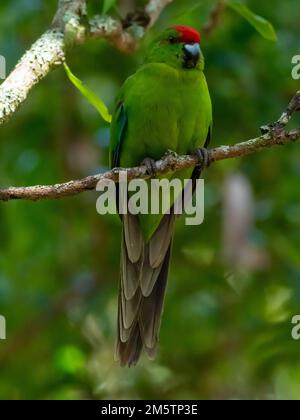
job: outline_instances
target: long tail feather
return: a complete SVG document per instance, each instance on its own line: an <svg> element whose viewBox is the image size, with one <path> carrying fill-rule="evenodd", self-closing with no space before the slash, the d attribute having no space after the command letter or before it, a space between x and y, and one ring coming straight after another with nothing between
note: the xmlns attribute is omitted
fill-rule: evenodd
<svg viewBox="0 0 300 420"><path fill-rule="evenodd" d="M134 366L138 362L143 348L150 359L154 359L156 353L165 293L167 282L175 217L171 215L165 215L159 227L148 244L142 239L142 234L136 220L131 219L137 216L128 215L122 220L124 224L121 257L121 269L118 314L118 334L116 350L116 356L122 366Z"/></svg>

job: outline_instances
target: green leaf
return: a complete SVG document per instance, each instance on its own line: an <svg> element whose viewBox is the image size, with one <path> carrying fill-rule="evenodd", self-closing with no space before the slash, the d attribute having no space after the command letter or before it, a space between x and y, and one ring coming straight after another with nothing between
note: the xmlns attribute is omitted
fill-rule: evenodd
<svg viewBox="0 0 300 420"><path fill-rule="evenodd" d="M114 5L116 1L117 0L103 0L103 5L102 14L106 14Z"/></svg>
<svg viewBox="0 0 300 420"><path fill-rule="evenodd" d="M277 40L277 36L275 30L273 26L269 21L262 17L254 13L244 4L238 1L229 0L227 4L232 9L240 15L245 19L266 39L274 42Z"/></svg>
<svg viewBox="0 0 300 420"><path fill-rule="evenodd" d="M90 103L92 105L95 107L101 116L106 122L111 123L112 119L112 117L108 109L102 100L93 92L80 80L73 74L65 62L64 67L67 75L69 79L74 85L83 95Z"/></svg>
<svg viewBox="0 0 300 420"><path fill-rule="evenodd" d="M62 372L75 375L76 374L84 369L85 361L85 357L82 351L78 348L74 346L66 346L58 350L55 356L55 364L58 370Z"/></svg>

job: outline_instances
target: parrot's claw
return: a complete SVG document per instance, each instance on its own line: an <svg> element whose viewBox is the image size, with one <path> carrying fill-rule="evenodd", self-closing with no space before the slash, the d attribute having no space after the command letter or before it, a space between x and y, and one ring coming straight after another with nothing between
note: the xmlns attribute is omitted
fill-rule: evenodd
<svg viewBox="0 0 300 420"><path fill-rule="evenodd" d="M194 153L199 160L199 164L198 166L203 170L209 167L212 162L211 157L209 151L205 148L198 148L200 149L196 149L195 153Z"/></svg>
<svg viewBox="0 0 300 420"><path fill-rule="evenodd" d="M143 162L142 161L142 165L146 167L147 168L147 172L151 177L155 177L156 175L157 170L156 169L156 164L155 160L154 160L150 158L145 158Z"/></svg>

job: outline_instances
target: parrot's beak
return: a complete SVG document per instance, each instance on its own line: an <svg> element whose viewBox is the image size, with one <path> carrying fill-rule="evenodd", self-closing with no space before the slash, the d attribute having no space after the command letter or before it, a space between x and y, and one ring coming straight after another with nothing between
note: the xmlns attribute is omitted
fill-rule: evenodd
<svg viewBox="0 0 300 420"><path fill-rule="evenodd" d="M201 51L200 46L197 42L192 44L185 44L183 48L184 54L184 68L191 69L195 68L197 65L199 61L201 55Z"/></svg>

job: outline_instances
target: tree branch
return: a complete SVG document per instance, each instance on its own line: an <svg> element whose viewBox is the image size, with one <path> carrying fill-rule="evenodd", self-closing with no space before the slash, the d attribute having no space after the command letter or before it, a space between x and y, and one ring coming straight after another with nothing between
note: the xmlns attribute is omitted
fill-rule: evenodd
<svg viewBox="0 0 300 420"><path fill-rule="evenodd" d="M56 66L62 64L64 57L64 36L62 32L55 30L49 30L40 37L25 54L12 72L0 86L0 125L8 121L10 117L14 114L21 104L27 97L30 90Z"/></svg>
<svg viewBox="0 0 300 420"><path fill-rule="evenodd" d="M150 0L145 8L146 15L147 14L150 18L150 22L148 26L148 27L152 27L166 6L172 2L174 0Z"/></svg>
<svg viewBox="0 0 300 420"><path fill-rule="evenodd" d="M89 39L94 39L105 38L117 48L123 52L130 53L136 49L137 45L137 39L129 32L123 29L122 23L119 21L107 16L96 16L88 22L86 7L86 0L59 0L58 9L52 23L51 28L44 33L31 47L24 55L14 69L7 78L0 86L0 125L6 123L19 107L24 102L32 88L40 81L54 68L61 65L65 59L65 51L71 46L84 43ZM145 12L148 16L148 23L147 28L153 25L163 10L172 0L150 0L145 8Z"/></svg>
<svg viewBox="0 0 300 420"><path fill-rule="evenodd" d="M60 199L65 197L77 195L85 191L94 190L100 181L111 180L118 182L120 172L126 171L128 180L137 178L146 179L150 177L145 166L126 169L117 168L103 174L99 174L79 180L70 181L66 183L49 186L13 187L0 189L0 201L5 201L17 199L21 199L34 201L46 199ZM290 144L300 139L300 128L285 132L285 128L295 113L300 110L300 91L293 97L286 110L276 122L268 125L261 128L262 136L230 146L221 146L208 151L211 162L250 155L274 146ZM156 163L156 174L160 175L193 167L202 163L196 155L179 156L172 152L168 152L165 158Z"/></svg>
<svg viewBox="0 0 300 420"><path fill-rule="evenodd" d="M221 20L224 10L225 12L226 6L226 2L223 0L219 0L215 5L212 10L210 14L209 22L206 23L203 28L203 33L204 33L206 37L210 36L215 29L219 24Z"/></svg>

